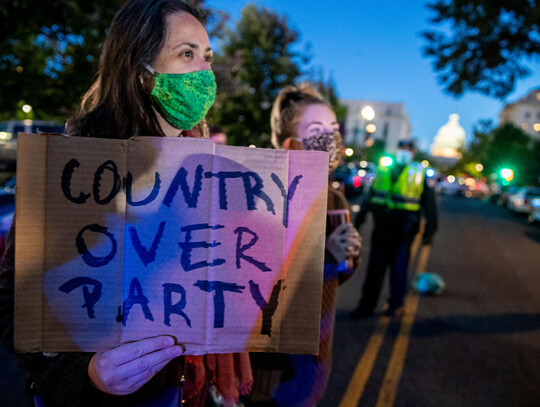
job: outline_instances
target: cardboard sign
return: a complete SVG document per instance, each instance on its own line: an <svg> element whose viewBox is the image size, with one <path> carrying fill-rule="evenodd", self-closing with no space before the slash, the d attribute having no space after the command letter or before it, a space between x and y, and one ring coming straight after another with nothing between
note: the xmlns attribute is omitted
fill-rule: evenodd
<svg viewBox="0 0 540 407"><path fill-rule="evenodd" d="M106 350L125 342L162 334L175 336L189 354L255 351L317 354L318 349L323 268L328 167L328 154L323 152L258 149L215 145L204 139L135 137L128 140L80 138L49 134L45 135L20 134L18 140L16 219L15 344L18 351L93 351Z"/></svg>

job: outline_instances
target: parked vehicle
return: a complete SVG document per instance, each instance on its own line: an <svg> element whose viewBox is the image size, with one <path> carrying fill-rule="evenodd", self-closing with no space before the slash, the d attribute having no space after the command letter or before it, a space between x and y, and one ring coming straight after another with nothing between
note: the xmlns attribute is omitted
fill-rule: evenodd
<svg viewBox="0 0 540 407"><path fill-rule="evenodd" d="M519 189L513 194L508 197L508 209L516 213L530 214L532 205L532 200L540 195L540 187L524 187Z"/></svg>
<svg viewBox="0 0 540 407"><path fill-rule="evenodd" d="M461 177L457 178L450 176L439 182L436 188L437 192L443 195L453 195L468 198L482 198L489 195L490 191L486 183L481 180L470 177Z"/></svg>
<svg viewBox="0 0 540 407"><path fill-rule="evenodd" d="M540 195L536 197L534 197L531 201L531 207L530 211L528 215L528 221L531 223L540 222Z"/></svg>
<svg viewBox="0 0 540 407"><path fill-rule="evenodd" d="M17 156L17 134L20 132L30 133L47 132L55 132L64 133L64 127L61 123L53 121L31 120L9 120L11 121L0 122L0 171L9 171L14 170Z"/></svg>
<svg viewBox="0 0 540 407"><path fill-rule="evenodd" d="M337 181L343 184L345 196L348 198L352 198L361 195L371 183L372 180L375 174L375 164L366 162L358 163L351 162L339 166L333 174L333 178Z"/></svg>
<svg viewBox="0 0 540 407"><path fill-rule="evenodd" d="M510 186L505 189L502 190L499 196L497 203L498 206L507 207L509 202L509 197L516 193L517 192L519 188L515 186Z"/></svg>
<svg viewBox="0 0 540 407"><path fill-rule="evenodd" d="M12 178L0 187L0 259L2 258L5 248L5 241L11 225L15 209L15 177Z"/></svg>

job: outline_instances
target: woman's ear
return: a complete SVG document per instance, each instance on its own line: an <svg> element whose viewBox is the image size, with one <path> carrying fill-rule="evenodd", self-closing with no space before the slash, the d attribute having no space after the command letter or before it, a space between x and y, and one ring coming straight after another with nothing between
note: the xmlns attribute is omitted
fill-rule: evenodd
<svg viewBox="0 0 540 407"><path fill-rule="evenodd" d="M283 148L287 150L303 150L303 146L301 142L298 138L289 137L283 141Z"/></svg>
<svg viewBox="0 0 540 407"><path fill-rule="evenodd" d="M154 76L149 72L145 70L139 76L139 81L143 89L149 94L151 93L154 87Z"/></svg>

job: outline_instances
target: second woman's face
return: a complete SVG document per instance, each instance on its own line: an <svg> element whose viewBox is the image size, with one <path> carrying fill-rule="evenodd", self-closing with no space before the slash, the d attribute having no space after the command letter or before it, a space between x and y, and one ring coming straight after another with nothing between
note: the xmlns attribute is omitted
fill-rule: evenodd
<svg viewBox="0 0 540 407"><path fill-rule="evenodd" d="M339 130L339 124L333 111L328 107L321 104L308 106L305 110L299 122L297 129L298 136L301 140L306 139L326 133L333 133Z"/></svg>
<svg viewBox="0 0 540 407"><path fill-rule="evenodd" d="M204 70L210 70L213 53L209 43L209 39L206 30L198 20L190 14L186 12L179 12L167 16L168 35L164 46L154 62L150 65L158 72L163 73L178 73L180 74Z"/></svg>

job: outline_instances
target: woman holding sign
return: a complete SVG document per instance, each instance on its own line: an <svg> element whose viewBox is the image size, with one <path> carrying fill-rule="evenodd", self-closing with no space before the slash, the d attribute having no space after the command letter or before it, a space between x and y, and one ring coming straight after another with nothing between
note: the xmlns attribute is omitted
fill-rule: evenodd
<svg viewBox="0 0 540 407"><path fill-rule="evenodd" d="M79 114L68 122L67 131L72 136L126 139L135 135L177 137L182 136L205 137L204 117L215 100L216 85L211 67L212 53L207 33L201 22L198 12L180 0L131 0L125 4L115 16L103 46L97 80L84 97ZM18 354L20 365L29 372L33 389L46 406L174 406L182 405L197 406L204 405L209 373L216 373L219 389L219 372L208 372L201 357L178 358L184 351L171 336L159 336L124 344L105 352L96 353ZM0 275L0 331L4 345L13 352L14 244L14 227L12 227ZM249 361L244 366L241 385L250 384Z"/></svg>
<svg viewBox="0 0 540 407"><path fill-rule="evenodd" d="M323 397L327 384L331 368L331 358L333 333L336 308L335 299L338 285L347 280L357 268L361 253L361 238L349 219L348 205L344 195L332 188L328 188L327 233L325 255L324 276L319 348L319 356L252 353L251 358L254 380L253 388L245 401L247 406L315 406ZM307 85L291 86L282 89L274 103L271 118L272 142L275 147L293 150L312 150L327 151L329 155L329 171L334 171L339 164L342 149L338 123L334 113L328 104L324 102L316 90Z"/></svg>

